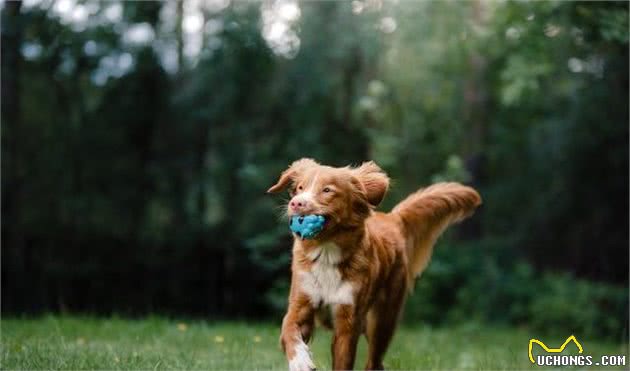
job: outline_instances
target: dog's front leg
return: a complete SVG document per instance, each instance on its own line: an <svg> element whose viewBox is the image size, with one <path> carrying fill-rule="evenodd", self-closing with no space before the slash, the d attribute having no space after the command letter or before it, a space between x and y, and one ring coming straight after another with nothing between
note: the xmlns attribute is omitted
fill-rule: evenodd
<svg viewBox="0 0 630 371"><path fill-rule="evenodd" d="M289 306L286 314L283 320L280 341L288 361L290 371L307 371L314 370L315 366L308 347L306 343L310 340L314 324L314 317L315 311L308 298L297 290L292 283L291 293L289 299Z"/></svg>
<svg viewBox="0 0 630 371"><path fill-rule="evenodd" d="M334 316L334 334L332 346L333 370L349 370L353 369L355 359L358 340L361 332L363 315L362 317L357 313L357 309L355 305L344 305L336 305Z"/></svg>

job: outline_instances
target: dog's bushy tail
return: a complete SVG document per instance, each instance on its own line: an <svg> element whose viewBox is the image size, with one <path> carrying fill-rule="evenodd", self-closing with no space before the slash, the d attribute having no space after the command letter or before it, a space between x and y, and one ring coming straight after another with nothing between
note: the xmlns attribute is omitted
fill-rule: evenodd
<svg viewBox="0 0 630 371"><path fill-rule="evenodd" d="M414 279L422 273L431 258L433 247L437 239L449 225L459 222L472 214L481 203L481 196L472 188L458 183L451 182L447 183L438 183L417 191L398 204L391 212L400 218L407 239L408 273L409 288L413 287Z"/></svg>

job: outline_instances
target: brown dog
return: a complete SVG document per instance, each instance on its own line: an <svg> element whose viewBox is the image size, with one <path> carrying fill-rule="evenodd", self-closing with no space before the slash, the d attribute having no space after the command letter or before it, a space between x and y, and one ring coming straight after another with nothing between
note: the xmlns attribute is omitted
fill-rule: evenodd
<svg viewBox="0 0 630 371"><path fill-rule="evenodd" d="M374 212L374 208L382 201L389 186L389 178L374 162L367 162L357 168L337 168L321 165L310 159L301 159L292 164L268 191L273 194L291 184L291 200L288 206L288 216L315 214L325 216L324 229L312 239L295 238L293 246L292 277L288 309L283 321L280 340L291 370L309 370L315 368L307 345L313 332L315 317L335 327L332 348L334 369L353 369L357 343L360 335L365 333L369 346L366 369L383 369L383 358L394 332L401 309L416 277L423 271L430 259L435 241L447 226L470 215L481 202L479 194L472 188L456 183L439 183L413 193L388 213Z"/></svg>

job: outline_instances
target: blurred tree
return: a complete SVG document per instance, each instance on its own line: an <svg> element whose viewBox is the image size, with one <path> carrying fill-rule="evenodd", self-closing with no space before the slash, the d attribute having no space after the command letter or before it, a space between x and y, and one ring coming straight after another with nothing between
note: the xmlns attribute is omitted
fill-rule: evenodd
<svg viewBox="0 0 630 371"><path fill-rule="evenodd" d="M24 274L26 268L24 235L22 211L22 190L24 179L23 160L20 151L22 142L21 114L21 93L20 89L21 63L20 47L22 43L23 22L20 10L22 5L21 1L8 2L2 12L1 41L1 63L3 74L1 90L2 106L2 167L3 171L2 184L2 208L3 220L10 220L12 225L10 230L5 227L7 223L2 223L2 230L5 259L12 262L11 266L7 267L6 272L3 268L3 278L9 276L20 276ZM16 300L16 306L24 308L27 304L19 296ZM18 286L16 282L10 282L11 290L17 290Z"/></svg>
<svg viewBox="0 0 630 371"><path fill-rule="evenodd" d="M135 3L114 1L70 4L4 2L2 12L2 176L3 311L181 312L230 316L267 314L284 306L291 245L278 201L263 194L290 162L303 156L338 166L373 159L392 175L394 184L383 209L432 181L454 180L474 183L484 196L484 210L467 230L449 237L481 238L472 250L451 248L453 259L438 255L435 271L427 275L423 290L432 301L417 312L436 322L451 305L468 309L484 320L501 316L494 308L516 303L502 318L515 324L531 320L547 302L562 308L549 292L569 293L574 288L563 274L556 285L534 279L542 271L566 271L577 277L628 284L628 201L628 3L515 2L318 2L266 1L262 3L226 2ZM583 284L580 302L622 303L620 291ZM586 320L600 324L602 317L591 313ZM549 288L542 300L535 297L539 288ZM468 305L472 298L487 294L487 299ZM521 290L518 285L529 280L536 281ZM447 318L462 316L455 310ZM556 318L551 314L538 323Z"/></svg>
<svg viewBox="0 0 630 371"><path fill-rule="evenodd" d="M510 234L518 239L518 250L523 251L541 267L568 269L577 275L628 283L627 266L612 263L609 259L626 260L628 180L626 151L628 147L627 62L628 49L625 41L604 38L603 30L611 18L621 20L615 27L627 27L627 16L616 16L628 12L627 4L531 3L509 3L496 9L493 28L498 30L489 51L493 56L489 70L493 72L493 85L498 88L493 98L494 119L492 125L491 142L487 149L490 154L490 178L500 180L488 185L486 224L491 227L491 233ZM507 52L498 48L498 37L509 39Z"/></svg>

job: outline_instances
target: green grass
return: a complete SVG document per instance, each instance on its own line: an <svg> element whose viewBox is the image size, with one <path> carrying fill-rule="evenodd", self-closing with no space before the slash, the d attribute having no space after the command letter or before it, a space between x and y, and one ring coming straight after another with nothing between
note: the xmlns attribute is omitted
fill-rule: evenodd
<svg viewBox="0 0 630 371"><path fill-rule="evenodd" d="M266 369L286 369L286 364L278 344L279 324L269 323L187 321L175 321L154 317L138 320L46 316L38 319L2 319L2 369ZM528 361L527 348L529 338L534 335L523 329L495 328L471 325L446 328L432 328L425 326L400 328L386 357L385 366L390 369L537 369ZM321 329L317 332L311 348L319 369L327 369L331 366L330 351L330 332ZM627 344L602 343L579 338L584 348L584 353L598 357L603 354L627 354ZM366 350L365 341L361 340L355 368L364 368ZM540 338L550 346L558 346L565 340L560 338Z"/></svg>

